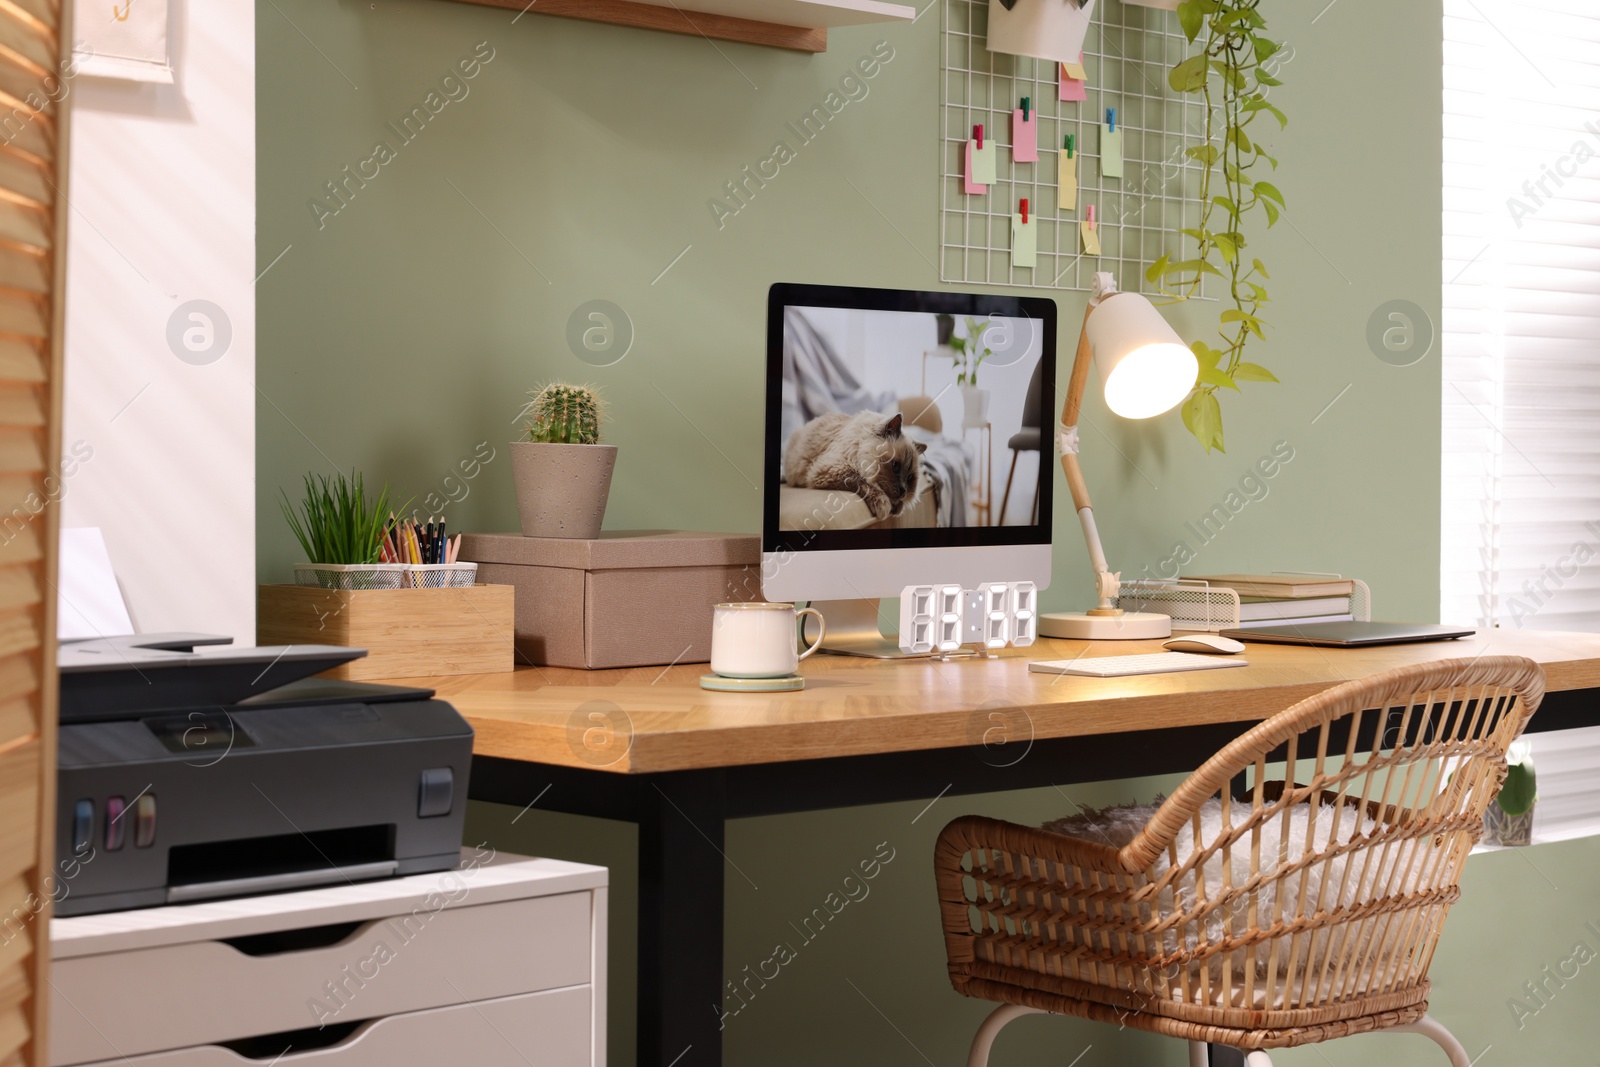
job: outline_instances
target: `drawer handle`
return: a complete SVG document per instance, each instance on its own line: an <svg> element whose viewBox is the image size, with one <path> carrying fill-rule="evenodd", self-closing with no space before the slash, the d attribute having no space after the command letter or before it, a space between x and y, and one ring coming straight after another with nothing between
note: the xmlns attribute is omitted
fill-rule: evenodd
<svg viewBox="0 0 1600 1067"><path fill-rule="evenodd" d="M245 955L259 958L331 947L348 939L367 925L366 921L348 922L265 933L222 939L222 943L226 944Z"/></svg>
<svg viewBox="0 0 1600 1067"><path fill-rule="evenodd" d="M216 1047L225 1048L246 1059L268 1063L284 1062L285 1058L300 1053L333 1048L354 1040L358 1030L371 1025L375 1020L332 1024L319 1028L314 1027L218 1043Z"/></svg>

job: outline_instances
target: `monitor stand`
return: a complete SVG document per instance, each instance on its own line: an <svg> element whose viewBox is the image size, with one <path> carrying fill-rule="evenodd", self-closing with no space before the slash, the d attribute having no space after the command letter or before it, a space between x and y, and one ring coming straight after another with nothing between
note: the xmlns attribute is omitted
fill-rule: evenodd
<svg viewBox="0 0 1600 1067"><path fill-rule="evenodd" d="M906 653L899 648L898 639L885 636L879 626L879 599L851 599L845 600L812 602L809 606L820 612L826 621L826 635L819 651L835 654L880 659L929 659L928 653ZM805 630L803 637L809 645L814 621L808 616L804 620Z"/></svg>

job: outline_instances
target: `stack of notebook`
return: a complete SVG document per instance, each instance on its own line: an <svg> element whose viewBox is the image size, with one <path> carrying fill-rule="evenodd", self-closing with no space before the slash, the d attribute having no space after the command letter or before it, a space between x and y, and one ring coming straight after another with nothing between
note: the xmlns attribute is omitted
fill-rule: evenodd
<svg viewBox="0 0 1600 1067"><path fill-rule="evenodd" d="M1351 598L1355 588L1353 580L1314 575L1231 575L1183 576L1185 581L1205 581L1213 588L1231 588L1238 594L1240 602L1239 614L1240 628L1276 626L1286 622L1301 623L1352 621Z"/></svg>

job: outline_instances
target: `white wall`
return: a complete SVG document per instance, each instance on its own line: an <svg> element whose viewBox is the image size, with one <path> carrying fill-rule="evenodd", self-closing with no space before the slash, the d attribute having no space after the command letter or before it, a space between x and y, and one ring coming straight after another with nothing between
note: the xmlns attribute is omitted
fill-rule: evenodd
<svg viewBox="0 0 1600 1067"><path fill-rule="evenodd" d="M255 468L255 34L253 0L171 0L170 43L176 78L171 86L78 77L73 84L67 299L64 442L86 441L94 453L71 480L63 504L63 526L101 526L137 631L198 630L232 634L241 644L254 641L255 567L254 492ZM221 357L199 366L179 359L168 342L169 320L190 300L208 300L222 310L213 326L231 328L231 342ZM110 3L79 2L78 22L109 15ZM204 350L205 334L196 331L188 341ZM179 327L199 330L199 319Z"/></svg>

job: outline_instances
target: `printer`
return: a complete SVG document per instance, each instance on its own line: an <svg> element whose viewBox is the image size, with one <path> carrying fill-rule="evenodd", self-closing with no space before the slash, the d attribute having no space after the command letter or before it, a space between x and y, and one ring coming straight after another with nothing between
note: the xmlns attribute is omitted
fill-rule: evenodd
<svg viewBox="0 0 1600 1067"><path fill-rule="evenodd" d="M308 677L364 655L364 650L330 646L233 648L230 638L199 634L159 634L64 643L60 649L59 745L56 914L64 916L219 898L454 868L459 863L473 732L462 716L428 690Z"/></svg>

